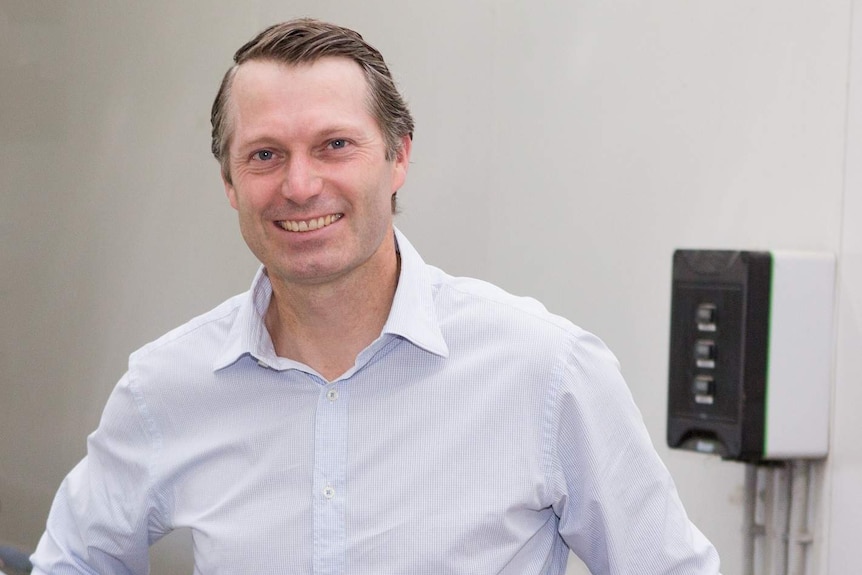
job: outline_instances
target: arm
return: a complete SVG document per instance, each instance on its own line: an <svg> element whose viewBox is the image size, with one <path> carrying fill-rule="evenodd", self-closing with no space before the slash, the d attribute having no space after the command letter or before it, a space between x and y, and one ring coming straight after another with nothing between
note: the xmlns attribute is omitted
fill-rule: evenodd
<svg viewBox="0 0 862 575"><path fill-rule="evenodd" d="M588 333L578 337L569 361L562 371L554 409L556 450L551 463L555 510L560 518L559 532L569 546L587 565L595 575L609 575L635 573L647 575L715 575L719 569L718 555L710 543L688 518L669 474L652 445L641 416L619 371L616 359L598 339Z"/></svg>
<svg viewBox="0 0 862 575"><path fill-rule="evenodd" d="M46 529L32 558L34 574L147 574L149 569L149 546L164 530L151 533L150 521L158 516L150 490L151 469L156 454L157 438L153 427L143 416L143 404L127 374L115 388L105 408L99 428L88 438L88 454L64 479L55 498L49 515Z"/></svg>

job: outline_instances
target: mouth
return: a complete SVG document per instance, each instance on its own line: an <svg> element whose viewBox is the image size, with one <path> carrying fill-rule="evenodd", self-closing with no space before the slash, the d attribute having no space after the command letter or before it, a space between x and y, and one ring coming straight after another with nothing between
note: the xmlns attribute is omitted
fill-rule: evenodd
<svg viewBox="0 0 862 575"><path fill-rule="evenodd" d="M337 221L343 217L343 213L337 213L306 220L284 220L275 222L278 226L287 231L300 233L314 231L328 226Z"/></svg>

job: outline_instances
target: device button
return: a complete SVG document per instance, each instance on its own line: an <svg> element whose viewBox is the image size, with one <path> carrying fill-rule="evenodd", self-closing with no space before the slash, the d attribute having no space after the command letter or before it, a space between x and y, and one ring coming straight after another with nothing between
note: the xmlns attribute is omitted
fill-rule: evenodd
<svg viewBox="0 0 862 575"><path fill-rule="evenodd" d="M696 403L703 405L711 405L714 403L715 389L715 385L714 378L709 375L697 375L692 384L692 391Z"/></svg>
<svg viewBox="0 0 862 575"><path fill-rule="evenodd" d="M717 309L715 305L710 303L703 303L697 306L695 317L696 323L699 331L714 332L717 328Z"/></svg>
<svg viewBox="0 0 862 575"><path fill-rule="evenodd" d="M694 350L695 358L697 367L711 369L715 368L716 350L716 345L714 341L710 340L699 340L695 343Z"/></svg>

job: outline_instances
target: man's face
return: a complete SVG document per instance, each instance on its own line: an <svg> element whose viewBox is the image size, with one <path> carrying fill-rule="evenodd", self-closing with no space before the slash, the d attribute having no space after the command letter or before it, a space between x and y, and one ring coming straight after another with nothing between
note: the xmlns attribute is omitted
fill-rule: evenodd
<svg viewBox="0 0 862 575"><path fill-rule="evenodd" d="M368 86L360 66L345 58L324 58L312 64L293 66L267 61L252 61L241 64L234 78L228 112L233 131L228 150L232 183L224 182L231 205L238 211L241 230L247 245L268 270L271 280L285 284L323 284L356 272L381 269L380 259L392 256L392 245L387 245L392 231L391 195L405 182L411 141L403 137L402 150L394 160L387 160L384 136L367 106Z"/></svg>

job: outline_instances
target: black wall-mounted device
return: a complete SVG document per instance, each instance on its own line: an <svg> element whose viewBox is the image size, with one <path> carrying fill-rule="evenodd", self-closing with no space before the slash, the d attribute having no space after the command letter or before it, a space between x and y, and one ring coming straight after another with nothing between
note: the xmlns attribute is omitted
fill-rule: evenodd
<svg viewBox="0 0 862 575"><path fill-rule="evenodd" d="M674 252L670 339L667 443L671 447L716 454L725 458L751 462L796 457L824 457L827 449L834 257L829 254L788 252L707 250L678 250Z"/></svg>

